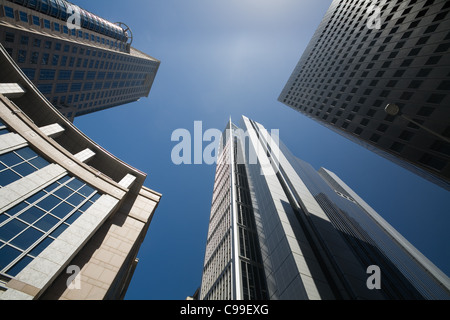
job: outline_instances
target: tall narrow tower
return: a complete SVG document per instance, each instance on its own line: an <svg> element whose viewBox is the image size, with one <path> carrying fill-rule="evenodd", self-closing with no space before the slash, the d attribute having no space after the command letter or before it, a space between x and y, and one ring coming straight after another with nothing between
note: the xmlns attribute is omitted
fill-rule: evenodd
<svg viewBox="0 0 450 320"><path fill-rule="evenodd" d="M240 128L230 122L223 134L219 150L200 295L200 299L280 299L284 300L357 299L450 299L450 279L417 250L335 174L323 168L317 171L308 164L292 155L288 149L278 141L278 136L271 134L261 125L243 116Z"/></svg>
<svg viewBox="0 0 450 320"><path fill-rule="evenodd" d="M243 151L240 139L236 133L237 127L230 121L223 133L218 157L210 220L204 264L203 276L201 290L201 299L241 300L246 299L261 300L267 298L267 292L258 240L255 220L245 165L239 160L243 158Z"/></svg>

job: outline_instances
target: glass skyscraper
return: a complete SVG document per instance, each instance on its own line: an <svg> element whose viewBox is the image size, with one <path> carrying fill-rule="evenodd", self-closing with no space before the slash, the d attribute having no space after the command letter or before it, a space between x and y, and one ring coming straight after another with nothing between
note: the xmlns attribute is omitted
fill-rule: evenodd
<svg viewBox="0 0 450 320"><path fill-rule="evenodd" d="M261 125L243 116L240 127L229 122L220 141L210 218L199 299L206 300L224 299L239 300L259 300L264 299L285 300L384 299L450 299L450 279L417 250L335 174L322 167L318 172L309 164L295 157L279 140L278 136L271 134ZM374 286L375 269L379 270L378 279L380 286Z"/></svg>
<svg viewBox="0 0 450 320"><path fill-rule="evenodd" d="M0 45L0 300L62 299L73 300L120 299L124 297L138 261L137 255L162 194L143 186L146 174L130 166L112 155L87 137L51 105L11 58L5 48Z"/></svg>
<svg viewBox="0 0 450 320"><path fill-rule="evenodd" d="M450 2L446 0L334 0L329 8L280 95L278 100L330 129L450 191L450 80ZM396 105L398 114L385 112L387 105Z"/></svg>
<svg viewBox="0 0 450 320"><path fill-rule="evenodd" d="M115 24L99 17L65 0L0 0L0 41L23 71L53 105L57 107L62 114L72 121L77 116L136 101L140 98L148 96L160 64L160 61L132 47L132 34L130 29L122 23Z"/></svg>

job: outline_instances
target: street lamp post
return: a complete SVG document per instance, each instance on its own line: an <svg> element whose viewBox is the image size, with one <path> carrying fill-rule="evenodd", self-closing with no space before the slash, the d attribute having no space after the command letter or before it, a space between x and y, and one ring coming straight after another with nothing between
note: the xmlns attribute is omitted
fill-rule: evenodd
<svg viewBox="0 0 450 320"><path fill-rule="evenodd" d="M390 103L392 104L388 104L385 108L385 112L390 115L395 116L399 115L399 116L412 123L423 129L429 133L434 135L447 142L448 143L450 143L450 139L447 138L439 134L428 128L413 120L407 116L401 113L399 107L395 104Z"/></svg>

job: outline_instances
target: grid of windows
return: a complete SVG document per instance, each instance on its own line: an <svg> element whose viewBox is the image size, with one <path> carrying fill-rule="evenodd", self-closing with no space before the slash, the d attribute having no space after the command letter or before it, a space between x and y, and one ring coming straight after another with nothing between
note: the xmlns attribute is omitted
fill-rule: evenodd
<svg viewBox="0 0 450 320"><path fill-rule="evenodd" d="M23 269L91 206L100 196L97 190L76 178L66 176L48 187L12 208L0 214L0 273L6 274L12 277L16 276Z"/></svg>
<svg viewBox="0 0 450 320"><path fill-rule="evenodd" d="M26 147L15 151L9 152L0 156L0 188L4 187L44 167L48 165L49 163L30 148Z"/></svg>
<svg viewBox="0 0 450 320"><path fill-rule="evenodd" d="M367 0L335 0L320 25L279 97L279 101L293 108L339 132L344 131L346 136L354 140L363 140L400 158L406 158L408 163L425 164L439 177L450 177L450 161L430 148L435 138L420 127L414 126L410 134L401 134L408 124L399 117L388 116L383 110L388 103L396 103L403 114L444 136L450 114L448 108L440 107L450 104L450 87L443 83L450 73L450 31L448 27L450 7L448 1L428 1L424 0L394 1L380 0L377 4L381 9L382 25L380 29L367 28L368 8L374 2ZM421 161L423 154L429 154L425 159L433 158L433 161Z"/></svg>
<svg viewBox="0 0 450 320"><path fill-rule="evenodd" d="M20 47L16 49L7 47L8 51L23 70L30 80L34 81L40 90L61 112L66 113L65 108L68 106L79 115L88 113L133 101L147 94L157 70L159 62L119 53L112 53L97 49L88 48L75 44L63 44L59 41L49 41L44 38L37 38L27 33L16 34L9 32L4 36L13 47ZM83 90L86 94L74 104L74 100L69 104L66 99L62 100L70 92L79 92ZM53 92L53 85L42 81L52 81L57 78L59 83ZM76 85L68 86L73 81L83 81L83 86ZM87 81L89 80L96 81L95 84ZM37 66L30 69L30 64ZM112 82L107 80L118 80Z"/></svg>

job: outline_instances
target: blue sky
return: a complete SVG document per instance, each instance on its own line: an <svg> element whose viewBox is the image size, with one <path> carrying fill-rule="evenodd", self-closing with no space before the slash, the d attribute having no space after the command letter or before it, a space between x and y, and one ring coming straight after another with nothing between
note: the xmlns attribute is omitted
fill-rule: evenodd
<svg viewBox="0 0 450 320"><path fill-rule="evenodd" d="M203 130L214 128L223 130L230 116L237 123L243 114L270 129L279 129L281 139L296 156L310 163L317 169L324 167L334 172L427 257L446 273L450 275L450 236L447 229L450 224L450 200L449 193L336 134L278 102L277 98L330 4L330 0L113 0L75 0L76 4L111 21L123 21L131 27L134 37L133 46L160 60L161 65L149 97L131 104L77 118L74 123L91 138L116 156L149 175L144 185L164 194L138 256L140 260L125 299L164 300L183 300L200 286L202 269L214 179L215 167L210 165L174 165L171 160L171 150L177 143L171 141L172 131L181 128L194 132L194 121L203 121Z"/></svg>

